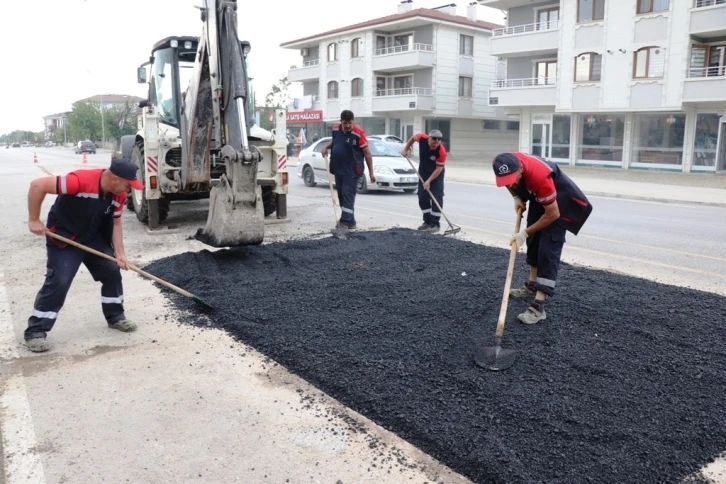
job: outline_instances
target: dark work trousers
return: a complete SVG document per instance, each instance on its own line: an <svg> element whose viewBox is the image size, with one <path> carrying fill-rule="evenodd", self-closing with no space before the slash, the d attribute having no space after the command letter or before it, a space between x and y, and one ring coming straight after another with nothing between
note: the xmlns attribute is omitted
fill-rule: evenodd
<svg viewBox="0 0 726 484"><path fill-rule="evenodd" d="M418 195L419 205L421 209L424 223L436 226L440 226L441 213L429 194L423 187L422 183L419 179L418 188ZM444 185L444 175L443 172L430 184L430 192L443 209ZM426 180L430 174L427 175L421 174L421 177Z"/></svg>
<svg viewBox="0 0 726 484"><path fill-rule="evenodd" d="M537 269L537 278L534 284L535 289L551 297L554 293L563 246L566 240L566 230L555 222L527 238L527 264ZM527 227L533 225L544 213L544 207L532 199L529 204L529 211L527 219Z"/></svg>
<svg viewBox="0 0 726 484"><path fill-rule="evenodd" d="M355 226L354 208L359 178L355 176L352 174L335 174L335 181L339 204L341 208L341 214L340 223L349 226Z"/></svg>
<svg viewBox="0 0 726 484"><path fill-rule="evenodd" d="M40 338L45 337L55 324L58 314L63 306L68 292L81 263L85 264L94 280L102 282L101 293L101 304L103 313L108 323L114 323L124 319L122 278L118 265L70 245L61 250L51 242L47 242L47 269L45 281L35 300L32 316L28 319L28 327L25 332L25 339ZM112 247L100 235L84 242L85 245L111 256L115 256Z"/></svg>

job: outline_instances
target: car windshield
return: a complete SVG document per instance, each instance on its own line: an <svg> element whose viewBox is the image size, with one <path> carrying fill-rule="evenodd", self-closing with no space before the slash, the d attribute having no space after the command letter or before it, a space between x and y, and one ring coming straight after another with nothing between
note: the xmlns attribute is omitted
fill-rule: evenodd
<svg viewBox="0 0 726 484"><path fill-rule="evenodd" d="M400 157L401 155L389 145L384 142L377 139L369 139L368 142L369 148L372 156L381 157Z"/></svg>

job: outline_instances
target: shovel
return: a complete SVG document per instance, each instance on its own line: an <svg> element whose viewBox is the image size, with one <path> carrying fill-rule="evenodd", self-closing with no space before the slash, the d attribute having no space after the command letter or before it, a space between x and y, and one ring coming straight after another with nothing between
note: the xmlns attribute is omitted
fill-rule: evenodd
<svg viewBox="0 0 726 484"><path fill-rule="evenodd" d="M129 264L129 269L170 289L178 293L191 299L202 306L205 310L213 310L213 307L197 296L189 292L159 278L142 270L134 265ZM47 230L45 232L46 235L83 250L118 264L118 260L115 258L86 246Z"/></svg>
<svg viewBox="0 0 726 484"><path fill-rule="evenodd" d="M342 228L339 222L338 214L337 213L337 209L330 170L329 167L329 159L326 155L325 159L326 161L326 171L329 183L330 190L331 194L331 199L333 207L335 220L335 228L331 229L333 236L339 239L347 240L347 230Z"/></svg>
<svg viewBox="0 0 726 484"><path fill-rule="evenodd" d="M507 308L512 279L514 265L518 249L516 244L512 244L502 303L500 310L499 317L495 333L495 346L482 348L474 354L474 359L476 364L482 368L495 371L504 370L512 366L516 358L517 351L510 349L505 349L501 347L501 343L504 331ZM515 233L519 233L522 217L522 211L520 208L517 212Z"/></svg>
<svg viewBox="0 0 726 484"><path fill-rule="evenodd" d="M440 205L429 189L426 189L429 195L439 210L439 211L445 219L449 227L444 233L444 235L452 235L457 233L461 231L461 228L459 226L453 225L445 214ZM424 182L420 174L411 161L407 156L406 158L407 160L416 173L423 186Z"/></svg>

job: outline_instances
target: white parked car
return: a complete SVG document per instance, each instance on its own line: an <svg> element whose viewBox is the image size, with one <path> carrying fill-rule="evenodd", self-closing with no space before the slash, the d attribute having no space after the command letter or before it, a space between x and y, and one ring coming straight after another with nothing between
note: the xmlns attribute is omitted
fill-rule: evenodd
<svg viewBox="0 0 726 484"><path fill-rule="evenodd" d="M399 137L394 135L367 135L368 139L377 139L383 141L391 146L395 150L400 153L404 148L406 144L407 140L403 140ZM414 157L418 156L418 146L415 142L409 154L410 157Z"/></svg>
<svg viewBox="0 0 726 484"><path fill-rule="evenodd" d="M417 191L418 179L416 172L401 154L381 140L368 138L368 145L372 155L374 174L376 178L376 184L370 182L367 165L365 168L365 175L359 178L358 193L366 193L370 190L403 191L407 193L413 193ZM320 183L327 184L326 162L322 156L322 149L331 142L331 137L325 137L315 142L305 149L301 151L297 168L298 177L303 179L306 186L313 187ZM414 160L413 165L418 169L418 164Z"/></svg>

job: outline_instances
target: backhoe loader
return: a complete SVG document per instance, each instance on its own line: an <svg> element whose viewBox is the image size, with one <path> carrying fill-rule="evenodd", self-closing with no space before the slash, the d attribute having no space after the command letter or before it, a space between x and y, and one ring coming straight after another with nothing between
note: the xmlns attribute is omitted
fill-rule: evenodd
<svg viewBox="0 0 726 484"><path fill-rule="evenodd" d="M265 217L275 214L277 218L286 218L286 199L288 178L286 161L286 113L283 109L275 110L275 129L269 132L256 125L254 115L254 98L250 83L247 59L252 46L237 37L237 0L202 0L203 6L199 7L203 27L200 37L167 37L154 44L149 60L137 68L138 83L149 83L149 99L140 102L139 133L121 138L121 155L132 160L139 168L139 176L144 182L144 190L133 190L129 197L128 207L136 212L137 218L153 231L167 218L171 201L210 198L206 227L197 231L196 238L213 247L256 245L263 241Z"/></svg>

